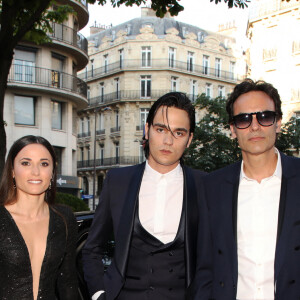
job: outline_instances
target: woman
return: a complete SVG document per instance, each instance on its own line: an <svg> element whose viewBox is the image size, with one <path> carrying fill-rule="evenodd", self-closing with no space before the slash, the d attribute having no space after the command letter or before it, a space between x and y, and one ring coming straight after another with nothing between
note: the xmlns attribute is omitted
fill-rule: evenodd
<svg viewBox="0 0 300 300"><path fill-rule="evenodd" d="M77 225L73 214L69 208L54 205L56 186L56 160L54 150L48 141L42 137L29 135L18 139L12 146L7 157L0 184L0 286L0 299L52 300L56 299L65 300L77 299L77 282L75 262L75 250L77 234Z"/></svg>

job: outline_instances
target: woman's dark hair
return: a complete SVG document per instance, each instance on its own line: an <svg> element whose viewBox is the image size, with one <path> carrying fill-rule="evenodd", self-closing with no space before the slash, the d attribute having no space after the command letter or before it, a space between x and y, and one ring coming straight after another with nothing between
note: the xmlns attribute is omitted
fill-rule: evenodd
<svg viewBox="0 0 300 300"><path fill-rule="evenodd" d="M38 136L29 135L20 138L16 141L14 143L11 147L8 154L2 174L2 177L0 183L0 205L11 204L16 201L16 190L14 187L13 173L14 163L15 158L20 151L26 146L32 144L39 144L45 147L49 152L52 158L53 162L53 169L51 183L51 188L46 190L45 197L45 201L50 205L54 204L55 200L56 192L56 177L57 173L56 162L56 156L53 148L49 142L45 138Z"/></svg>
<svg viewBox="0 0 300 300"><path fill-rule="evenodd" d="M164 95L157 100L152 106L149 111L149 113L147 119L148 127L150 128L151 125L153 125L153 121L156 114L159 108L163 106L167 107L173 107L186 111L188 115L190 124L190 129L189 134L193 133L195 129L195 110L193 105L190 100L186 95L186 94L179 92L171 92ZM146 158L150 157L149 156L149 143L144 136L143 140L144 146L144 153ZM168 111L165 112L168 113Z"/></svg>
<svg viewBox="0 0 300 300"><path fill-rule="evenodd" d="M280 96L276 88L271 84L261 80L254 82L252 79L248 78L241 82L240 84L236 85L233 91L230 95L227 101L226 108L229 118L228 120L230 124L233 122L233 107L234 103L237 99L237 98L243 94L253 91L259 91L263 92L269 96L273 101L274 102L276 115L278 120L282 118L281 101Z"/></svg>

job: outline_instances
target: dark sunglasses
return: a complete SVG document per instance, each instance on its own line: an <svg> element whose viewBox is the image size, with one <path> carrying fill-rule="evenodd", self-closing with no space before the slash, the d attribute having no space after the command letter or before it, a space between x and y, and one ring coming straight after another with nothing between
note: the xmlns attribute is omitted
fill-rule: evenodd
<svg viewBox="0 0 300 300"><path fill-rule="evenodd" d="M253 119L253 115L256 115L256 118L258 122L261 126L267 127L273 125L275 121L276 117L276 112L272 111L264 111L262 112L244 113L233 116L233 122L236 128L240 129L244 129L248 128L251 124Z"/></svg>

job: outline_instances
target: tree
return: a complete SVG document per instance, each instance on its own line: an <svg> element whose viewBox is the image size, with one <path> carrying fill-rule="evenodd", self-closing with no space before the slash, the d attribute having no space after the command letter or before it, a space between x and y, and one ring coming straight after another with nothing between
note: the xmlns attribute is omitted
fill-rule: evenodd
<svg viewBox="0 0 300 300"><path fill-rule="evenodd" d="M74 212L84 211L88 211L90 210L86 203L82 200L70 194L58 192L56 194L56 203L57 203L69 206Z"/></svg>
<svg viewBox="0 0 300 300"><path fill-rule="evenodd" d="M194 168L200 169L207 172L210 172L235 162L241 159L241 152L238 146L237 140L230 137L230 129L228 123L228 118L225 106L226 106L226 99L220 97L213 99L202 94L197 100L195 105L204 115L198 123L195 129L194 138L188 150L187 151L185 160L186 164ZM276 146L279 150L288 155L292 155L299 152L300 146L300 127L299 120L295 118L292 118L286 123L282 125L281 132L277 137Z"/></svg>
<svg viewBox="0 0 300 300"><path fill-rule="evenodd" d="M229 129L227 113L225 107L226 100L224 98L220 97L213 99L202 94L197 100L195 105L197 110L199 110L203 114L195 129L193 141L187 151L185 159L186 164L192 167L208 172L221 168L236 161L241 158L241 153L238 147L236 140L230 137L230 129Z"/></svg>
<svg viewBox="0 0 300 300"><path fill-rule="evenodd" d="M57 5L57 10L54 11L49 9L55 4L55 0L0 0L0 82L0 177L3 170L6 152L6 144L5 121L3 117L5 92L7 87L7 81L10 68L13 60L14 50L18 43L25 39L25 40L40 44L47 42L51 42L46 33L53 32L49 22L62 23L72 11L71 7L67 5ZM171 15L176 15L185 8L178 3L179 0L152 0L151 6L156 12L156 16L163 17L168 10ZM119 6L123 4L127 6L146 4L146 0L110 0L113 6ZM236 5L240 7L244 7L244 3L250 0L224 0L229 6ZM97 3L104 6L107 0L86 0L91 4ZM222 0L216 1L216 4Z"/></svg>

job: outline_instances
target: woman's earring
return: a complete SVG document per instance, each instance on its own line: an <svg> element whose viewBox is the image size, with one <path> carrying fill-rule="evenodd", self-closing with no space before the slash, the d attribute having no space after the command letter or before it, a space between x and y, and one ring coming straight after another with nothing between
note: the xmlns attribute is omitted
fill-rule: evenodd
<svg viewBox="0 0 300 300"><path fill-rule="evenodd" d="M52 184L52 179L51 177L49 188L48 186L48 190L51 190Z"/></svg>
<svg viewBox="0 0 300 300"><path fill-rule="evenodd" d="M16 186L15 177L13 177L13 188L16 189Z"/></svg>

